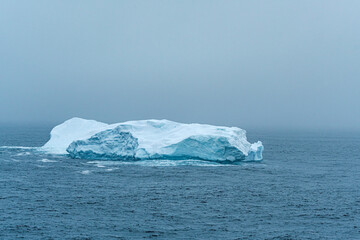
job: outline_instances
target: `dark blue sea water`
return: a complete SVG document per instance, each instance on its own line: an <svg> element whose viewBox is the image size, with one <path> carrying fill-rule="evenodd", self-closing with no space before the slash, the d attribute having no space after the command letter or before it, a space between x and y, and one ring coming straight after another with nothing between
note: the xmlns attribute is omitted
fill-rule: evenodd
<svg viewBox="0 0 360 240"><path fill-rule="evenodd" d="M23 148L0 148L0 239L182 239L360 239L360 134L335 132L260 131L256 132L248 131L248 137L251 141L262 140L265 146L264 161L260 163L248 163L237 165L226 165L197 161L145 161L137 163L76 160L63 156L42 155L31 149ZM42 146L48 139L51 126L5 126L0 126L0 146Z"/></svg>

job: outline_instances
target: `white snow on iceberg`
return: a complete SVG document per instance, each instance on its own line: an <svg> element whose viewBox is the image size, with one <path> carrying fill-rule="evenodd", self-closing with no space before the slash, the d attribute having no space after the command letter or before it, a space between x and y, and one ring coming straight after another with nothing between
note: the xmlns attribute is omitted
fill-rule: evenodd
<svg viewBox="0 0 360 240"><path fill-rule="evenodd" d="M136 160L159 159L179 160L188 159L198 159L222 162L249 161L255 161L262 160L263 145L260 141L251 145L246 138L246 131L236 127L224 127L201 124L184 124L166 120L149 120L131 121L113 124L107 124L91 120L87 120L79 118L72 118L57 126L51 132L50 139L40 150L55 154L69 154L73 158L104 160Z"/></svg>

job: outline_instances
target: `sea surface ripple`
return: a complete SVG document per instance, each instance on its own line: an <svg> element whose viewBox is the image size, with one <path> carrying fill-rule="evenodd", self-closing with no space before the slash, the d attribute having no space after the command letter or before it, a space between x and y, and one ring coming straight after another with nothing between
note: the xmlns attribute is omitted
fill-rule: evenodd
<svg viewBox="0 0 360 240"><path fill-rule="evenodd" d="M130 162L76 160L69 157L41 154L32 148L5 147L10 146L32 147L40 146L47 141L50 127L46 126L0 126L0 152L0 239L205 239L360 239L360 134L334 132L248 131L249 140L261 139L265 145L264 160L260 163L247 163L234 165L192 160L175 161L165 160Z"/></svg>

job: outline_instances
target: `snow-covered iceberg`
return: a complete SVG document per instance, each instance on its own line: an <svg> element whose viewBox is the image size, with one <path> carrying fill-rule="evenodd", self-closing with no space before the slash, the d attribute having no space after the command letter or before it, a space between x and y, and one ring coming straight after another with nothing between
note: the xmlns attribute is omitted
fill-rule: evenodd
<svg viewBox="0 0 360 240"><path fill-rule="evenodd" d="M246 131L236 127L224 127L201 124L184 124L166 120L149 120L131 121L113 124L107 124L91 120L87 120L79 118L72 118L57 126L51 132L50 139L40 150L55 154L68 154L73 158L108 160L136 160L159 159L181 160L184 159L198 159L222 162L249 161L257 161L262 160L263 145L260 141L253 144L249 143L246 138Z"/></svg>

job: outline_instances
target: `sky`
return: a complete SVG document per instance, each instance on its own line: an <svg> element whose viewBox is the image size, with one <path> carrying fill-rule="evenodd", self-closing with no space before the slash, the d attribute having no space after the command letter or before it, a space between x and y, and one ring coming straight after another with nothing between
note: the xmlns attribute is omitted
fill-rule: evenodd
<svg viewBox="0 0 360 240"><path fill-rule="evenodd" d="M339 129L360 129L360 1L306 0L302 1L274 0L223 1L201 0L186 1L136 0L79 1L68 0L56 1L0 0L0 123L59 123L76 116L110 123L142 119L166 119L187 123L194 122L250 128Z"/></svg>

